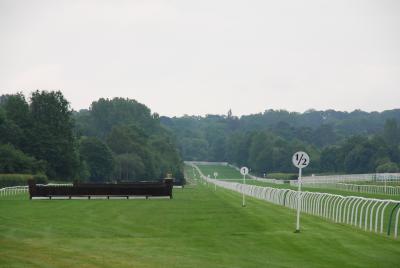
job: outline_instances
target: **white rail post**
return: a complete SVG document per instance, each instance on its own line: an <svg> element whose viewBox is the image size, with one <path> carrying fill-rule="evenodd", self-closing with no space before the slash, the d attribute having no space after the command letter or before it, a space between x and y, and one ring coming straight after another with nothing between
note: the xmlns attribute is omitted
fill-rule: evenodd
<svg viewBox="0 0 400 268"><path fill-rule="evenodd" d="M387 175L385 172L384 176L384 180L385 184L383 185L385 185L384 189L384 193L387 194Z"/></svg>
<svg viewBox="0 0 400 268"><path fill-rule="evenodd" d="M244 186L243 190L242 201L242 205L244 208L246 204L245 203L245 191L244 193L245 188ZM246 175L243 175L243 183L245 187L246 184Z"/></svg>
<svg viewBox="0 0 400 268"><path fill-rule="evenodd" d="M296 231L294 232L300 232L300 219L301 201L301 182L302 168L299 168L298 186L297 201L297 214L296 227Z"/></svg>
<svg viewBox="0 0 400 268"><path fill-rule="evenodd" d="M217 188L217 183L216 185L218 173L217 172L213 172L215 173L212 175L214 175L215 183L214 182L215 190L214 188L215 192Z"/></svg>
<svg viewBox="0 0 400 268"><path fill-rule="evenodd" d="M245 197L246 180L246 176L249 172L249 169L246 167L242 167L240 170L240 172L243 176L243 186L242 190L243 188L242 195L242 206L244 207L246 206Z"/></svg>

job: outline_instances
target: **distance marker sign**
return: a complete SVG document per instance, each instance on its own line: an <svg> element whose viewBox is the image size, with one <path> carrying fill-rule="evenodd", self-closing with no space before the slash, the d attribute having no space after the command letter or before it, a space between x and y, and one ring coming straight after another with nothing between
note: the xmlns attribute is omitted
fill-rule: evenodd
<svg viewBox="0 0 400 268"><path fill-rule="evenodd" d="M299 174L297 184L298 182L297 202L297 214L296 229L295 233L299 233L300 231L300 215L302 198L301 197L301 189L302 179L301 181L302 173L302 169L308 166L310 159L307 153L303 152L304 151L299 151L294 154L292 158L292 162L294 166L296 166L299 170Z"/></svg>
<svg viewBox="0 0 400 268"><path fill-rule="evenodd" d="M246 167L241 167L240 170L240 172L243 176L243 184L246 185L246 175L248 175L249 171L250 170ZM245 197L245 191L243 191L242 196L242 206L244 207L246 206Z"/></svg>
<svg viewBox="0 0 400 268"><path fill-rule="evenodd" d="M249 173L249 169L247 167L243 167L240 169L240 173L243 175L247 175Z"/></svg>
<svg viewBox="0 0 400 268"><path fill-rule="evenodd" d="M307 153L303 152L304 151L301 151L297 152L293 155L292 160L293 165L300 169L307 167L309 165L310 159Z"/></svg>

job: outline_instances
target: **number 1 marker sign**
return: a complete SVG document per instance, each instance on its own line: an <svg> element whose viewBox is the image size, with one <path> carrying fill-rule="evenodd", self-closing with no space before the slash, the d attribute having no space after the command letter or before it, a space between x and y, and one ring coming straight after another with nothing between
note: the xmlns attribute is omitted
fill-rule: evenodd
<svg viewBox="0 0 400 268"><path fill-rule="evenodd" d="M246 167L242 167L240 170L240 172L243 176L243 184L246 185L246 176L249 172L249 169ZM245 193L243 189L242 198L242 206L245 207L246 205L245 197Z"/></svg>

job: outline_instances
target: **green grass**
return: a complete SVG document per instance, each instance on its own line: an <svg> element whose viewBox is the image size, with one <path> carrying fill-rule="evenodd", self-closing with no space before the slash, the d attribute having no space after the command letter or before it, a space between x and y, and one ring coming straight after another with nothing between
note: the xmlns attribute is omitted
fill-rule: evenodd
<svg viewBox="0 0 400 268"><path fill-rule="evenodd" d="M385 181L354 181L350 182L347 182L351 184L362 185L374 185L383 186L385 185ZM400 181L387 181L386 185L389 186L400 186Z"/></svg>
<svg viewBox="0 0 400 268"><path fill-rule="evenodd" d="M214 172L218 172L217 180L218 179L243 179L243 177L238 170L235 169L229 166L215 165L198 165L198 166L205 176L210 175L211 178L214 178Z"/></svg>
<svg viewBox="0 0 400 268"><path fill-rule="evenodd" d="M346 225L335 224L310 215L302 215L302 233L294 234L295 212L289 209L251 198L247 198L247 207L241 207L241 194L218 188L216 192L200 183L196 183L183 189L174 190L174 200L38 200L32 201L19 199L11 200L0 200L0 267L217 267L370 267L396 267L400 261L400 241L380 235L368 233ZM190 168L186 173L191 177L194 172Z"/></svg>

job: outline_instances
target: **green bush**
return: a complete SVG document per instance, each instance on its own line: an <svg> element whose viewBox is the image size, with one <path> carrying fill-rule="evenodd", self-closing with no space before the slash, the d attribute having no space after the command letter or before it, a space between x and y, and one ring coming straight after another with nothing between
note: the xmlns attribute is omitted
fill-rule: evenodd
<svg viewBox="0 0 400 268"><path fill-rule="evenodd" d="M20 150L15 148L12 144L0 144L0 173L11 174L26 174L39 173L45 171L46 162L42 160L36 160L35 158L25 154L25 153Z"/></svg>
<svg viewBox="0 0 400 268"><path fill-rule="evenodd" d="M379 173L395 173L399 171L399 166L395 163L391 162L387 162L380 165L376 168L376 172Z"/></svg>
<svg viewBox="0 0 400 268"><path fill-rule="evenodd" d="M33 179L34 179L36 183L42 184L46 184L48 183L48 179L46 175L44 174L35 174L34 176L33 174Z"/></svg>
<svg viewBox="0 0 400 268"><path fill-rule="evenodd" d="M267 178L275 179L280 180L296 180L298 176L298 174L290 173L269 173L268 175L267 173Z"/></svg>
<svg viewBox="0 0 400 268"><path fill-rule="evenodd" d="M35 179L36 183L46 184L48 182L47 177L46 175L40 174L33 175L29 174L0 174L0 188L6 187L27 185L27 181L30 179Z"/></svg>

